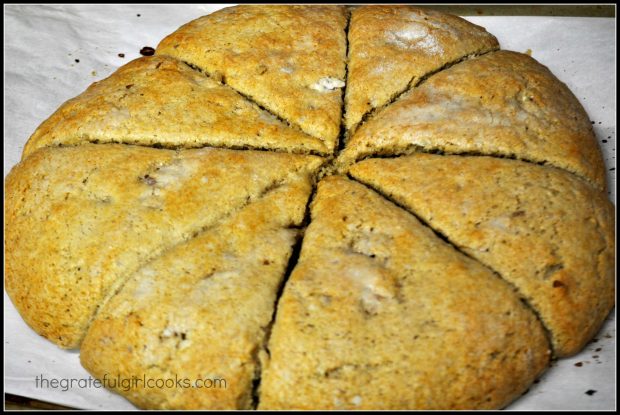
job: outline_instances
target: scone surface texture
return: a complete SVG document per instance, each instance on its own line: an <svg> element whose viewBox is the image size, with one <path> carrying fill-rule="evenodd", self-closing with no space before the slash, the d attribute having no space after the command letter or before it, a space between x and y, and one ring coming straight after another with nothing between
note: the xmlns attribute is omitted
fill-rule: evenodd
<svg viewBox="0 0 620 415"><path fill-rule="evenodd" d="M34 331L64 349L79 349L81 363L94 378L188 379L189 385L109 387L141 409L373 410L378 409L502 409L518 398L546 371L552 360L576 354L594 337L615 304L615 220L613 204L608 200L605 167L588 115L570 89L545 66L526 54L502 50L494 35L462 18L411 6L243 5L228 7L185 24L161 40L154 56L135 59L63 104L38 127L26 143L21 160L5 179L5 289L21 316ZM223 380L219 387L198 387L197 380Z"/></svg>

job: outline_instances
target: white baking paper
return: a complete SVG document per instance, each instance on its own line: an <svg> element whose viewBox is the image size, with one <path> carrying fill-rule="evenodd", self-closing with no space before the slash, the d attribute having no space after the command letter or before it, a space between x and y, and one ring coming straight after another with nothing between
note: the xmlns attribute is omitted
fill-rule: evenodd
<svg viewBox="0 0 620 415"><path fill-rule="evenodd" d="M53 6L5 5L5 83L4 176L19 160L23 146L34 129L64 101L82 92L90 83L108 76L118 67L140 56L138 51L144 46L155 47L163 37L190 20L220 8L225 5L75 5ZM616 90L615 65L615 20L610 18L538 17L498 17L476 16L467 19L486 28L497 36L503 48L523 52L531 49L533 57L549 67L575 93L590 115L607 164L611 200L615 202ZM5 392L79 408L98 409L133 409L132 405L118 395L99 388L54 388L37 385L36 376L46 379L88 379L90 375L80 366L78 352L63 351L36 334L23 322L5 292L4 296ZM546 409L615 409L615 316L611 315L594 341L580 355L558 361L531 390L508 408L521 410Z"/></svg>

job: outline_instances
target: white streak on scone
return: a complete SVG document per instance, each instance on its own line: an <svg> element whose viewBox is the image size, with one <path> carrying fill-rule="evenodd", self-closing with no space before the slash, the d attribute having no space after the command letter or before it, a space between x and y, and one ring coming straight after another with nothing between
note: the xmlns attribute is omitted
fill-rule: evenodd
<svg viewBox="0 0 620 415"><path fill-rule="evenodd" d="M160 167L149 175L155 180L154 187L158 189L175 188L183 186L185 182L194 176L196 172L200 167L201 163L201 159L176 159L171 163Z"/></svg>
<svg viewBox="0 0 620 415"><path fill-rule="evenodd" d="M336 89L342 88L346 85L343 81L335 78L325 77L320 79L309 87L315 91L322 92L330 92Z"/></svg>
<svg viewBox="0 0 620 415"><path fill-rule="evenodd" d="M142 278L140 284L136 288L134 292L134 296L138 299L149 296L153 294L153 290L156 283L154 278L156 275L155 271L151 268L145 268L141 270Z"/></svg>
<svg viewBox="0 0 620 415"><path fill-rule="evenodd" d="M415 49L421 52L429 54L439 54L443 53L443 48L435 36L429 32L428 28L421 24L417 23L411 23L406 27L397 31L390 31L386 32L386 42L403 49Z"/></svg>

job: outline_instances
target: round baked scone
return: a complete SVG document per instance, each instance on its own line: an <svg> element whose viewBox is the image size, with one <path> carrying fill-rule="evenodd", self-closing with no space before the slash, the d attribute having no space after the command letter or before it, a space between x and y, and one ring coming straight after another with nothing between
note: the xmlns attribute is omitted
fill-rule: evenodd
<svg viewBox="0 0 620 415"><path fill-rule="evenodd" d="M544 66L525 54L500 50L494 35L458 17L408 6L230 6L186 24L160 42L155 55L133 61L64 104L35 130L5 182L5 289L28 326L62 348L80 349L81 364L95 377L142 409L498 409L515 400L547 369L552 358L576 354L594 336L614 305L615 277L614 207L607 198L603 159L586 113L569 89Z"/></svg>

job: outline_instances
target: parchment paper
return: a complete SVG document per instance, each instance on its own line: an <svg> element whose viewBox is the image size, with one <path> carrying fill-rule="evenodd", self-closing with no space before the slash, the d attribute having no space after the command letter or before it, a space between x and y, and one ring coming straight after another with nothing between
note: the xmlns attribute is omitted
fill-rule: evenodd
<svg viewBox="0 0 620 415"><path fill-rule="evenodd" d="M4 176L19 160L23 146L34 129L64 101L82 92L90 83L108 76L118 67L140 56L138 51L144 46L156 47L162 38L190 20L220 8L225 5L116 5L20 6L5 6L5 79ZM523 52L527 50L569 86L587 110L604 153L607 166L611 200L615 202L616 107L615 48L615 20L608 18L539 17L502 17L475 16L466 19L485 27L499 39L502 48ZM79 365L79 353L62 350L33 332L21 319L5 292L4 296L5 380L6 392L80 408L103 409L133 409L132 405L118 395L99 388L63 388L37 387L36 376L48 379L89 379L89 374ZM594 342L576 357L558 361L531 390L508 408L522 410L545 409L615 409L615 309Z"/></svg>

